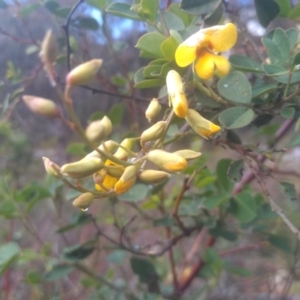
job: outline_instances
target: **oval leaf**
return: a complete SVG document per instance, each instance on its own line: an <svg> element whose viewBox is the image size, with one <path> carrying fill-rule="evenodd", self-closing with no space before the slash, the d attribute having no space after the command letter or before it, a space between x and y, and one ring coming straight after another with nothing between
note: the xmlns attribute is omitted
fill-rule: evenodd
<svg viewBox="0 0 300 300"><path fill-rule="evenodd" d="M219 80L218 85L218 90L220 94L228 100L237 103L250 103L252 97L251 86L246 76L242 73L238 71L231 73L224 77Z"/></svg>
<svg viewBox="0 0 300 300"><path fill-rule="evenodd" d="M246 126L251 123L254 118L255 115L252 109L244 107L238 106L239 107L235 107L229 108L225 110L220 114L218 120L219 118L220 123L224 125L225 128L230 129L242 128Z"/></svg>

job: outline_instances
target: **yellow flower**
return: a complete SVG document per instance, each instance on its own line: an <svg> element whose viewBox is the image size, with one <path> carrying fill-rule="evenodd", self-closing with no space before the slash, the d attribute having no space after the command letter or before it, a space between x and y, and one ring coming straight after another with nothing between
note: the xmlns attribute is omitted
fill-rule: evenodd
<svg viewBox="0 0 300 300"><path fill-rule="evenodd" d="M127 166L123 174L119 180L117 182L114 187L115 192L118 194L122 194L126 192L135 184L137 177L137 170L136 166Z"/></svg>
<svg viewBox="0 0 300 300"><path fill-rule="evenodd" d="M188 123L192 128L198 134L206 139L211 136L220 131L221 127L204 118L196 111L192 109L189 109L185 118Z"/></svg>
<svg viewBox="0 0 300 300"><path fill-rule="evenodd" d="M102 182L102 186L108 191L114 188L115 184L118 182L119 178L111 175L107 174L107 172L104 173L104 178ZM108 159L105 163L106 166L120 166L113 162L109 160ZM100 191L104 191L103 190L100 184L99 184L96 180L95 185L96 190ZM102 169L99 173L99 178L102 174L101 173ZM119 167L122 168L124 171L124 167Z"/></svg>
<svg viewBox="0 0 300 300"><path fill-rule="evenodd" d="M224 57L217 54L216 53L227 51L235 45L237 38L237 30L234 24L230 23L223 25L215 26L201 30L191 36L181 44L178 47L175 54L175 59L179 67L185 67L196 61L195 68L197 74L201 79L207 80L211 78L216 70L222 75L226 75L229 71L230 67L228 60Z"/></svg>
<svg viewBox="0 0 300 300"><path fill-rule="evenodd" d="M188 107L188 103L184 92L184 86L181 77L176 71L172 70L170 70L167 75L166 80L166 84L168 92L169 98L169 107L172 103L172 106L176 115L180 118L184 118L186 115Z"/></svg>

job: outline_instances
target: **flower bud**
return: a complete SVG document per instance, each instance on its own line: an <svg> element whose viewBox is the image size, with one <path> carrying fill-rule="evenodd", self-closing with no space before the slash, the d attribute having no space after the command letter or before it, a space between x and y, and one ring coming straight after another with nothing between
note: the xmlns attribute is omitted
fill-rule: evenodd
<svg viewBox="0 0 300 300"><path fill-rule="evenodd" d="M103 62L102 59L94 59L79 65L69 72L66 78L66 82L68 86L72 86L81 85L88 83L95 78L96 75Z"/></svg>
<svg viewBox="0 0 300 300"><path fill-rule="evenodd" d="M175 152L173 152L173 153L182 157L186 159L187 161L195 159L201 156L201 153L200 152L196 152L189 149L182 149L184 150L179 150Z"/></svg>
<svg viewBox="0 0 300 300"><path fill-rule="evenodd" d="M187 115L186 115L185 119L195 132L206 139L211 136L220 131L221 127L202 117L199 113L192 109L188 109Z"/></svg>
<svg viewBox="0 0 300 300"><path fill-rule="evenodd" d="M59 108L56 105L53 101L44 98L28 95L23 95L23 100L27 106L32 112L42 116L53 118L56 118L61 116Z"/></svg>
<svg viewBox="0 0 300 300"><path fill-rule="evenodd" d="M114 168L110 168L109 166L105 169L107 170L107 174L113 177L115 177L120 178L124 172L124 167L122 166L115 166Z"/></svg>
<svg viewBox="0 0 300 300"><path fill-rule="evenodd" d="M114 189L117 194L122 194L129 190L134 184L136 180L137 176L137 170L136 166L129 166L127 167L126 167L124 172L121 177L117 182L115 185Z"/></svg>
<svg viewBox="0 0 300 300"><path fill-rule="evenodd" d="M46 157L42 157L46 171L49 175L59 178L59 174L57 170L61 169L60 168L58 165L53 162L48 158Z"/></svg>
<svg viewBox="0 0 300 300"><path fill-rule="evenodd" d="M111 154L116 147L116 143L112 140L109 140L101 144L98 148L100 150L104 152L109 153ZM83 159L89 158L92 157L97 157L103 159L101 160L105 160L105 158L101 156L99 152L95 150L85 156Z"/></svg>
<svg viewBox="0 0 300 300"><path fill-rule="evenodd" d="M145 144L147 142L155 140L161 137L163 134L166 127L167 122L165 121L160 121L158 122L146 130L141 134L141 144Z"/></svg>
<svg viewBox="0 0 300 300"><path fill-rule="evenodd" d="M129 152L124 149L120 147L119 147L114 155L116 158L120 159L124 159L129 156ZM120 145L128 149L129 150L131 150L132 146L132 139L128 138L127 138L123 140Z"/></svg>
<svg viewBox="0 0 300 300"><path fill-rule="evenodd" d="M170 71L169 71L166 78L166 82L169 98L169 105L170 107L172 103L172 106L176 115L180 118L184 118L186 116L188 108L188 103L184 92L184 88L181 77L180 76L176 71L172 70Z"/></svg>
<svg viewBox="0 0 300 300"><path fill-rule="evenodd" d="M65 173L69 176L75 178L80 178L85 177L91 175L96 172L103 168L104 165L102 160L98 158L92 157L88 159L84 159L73 163L66 164L61 167L61 172Z"/></svg>
<svg viewBox="0 0 300 300"><path fill-rule="evenodd" d="M54 37L51 30L48 30L45 36L41 45L40 56L41 59L44 64L51 65L54 63L57 57L58 53L58 46Z"/></svg>
<svg viewBox="0 0 300 300"><path fill-rule="evenodd" d="M88 192L82 194L73 201L73 205L76 207L81 209L82 210L87 210L88 208L92 203L94 199L94 195L92 193Z"/></svg>
<svg viewBox="0 0 300 300"><path fill-rule="evenodd" d="M148 107L145 113L145 115L148 121L151 122L157 117L161 110L161 106L157 98L153 98Z"/></svg>
<svg viewBox="0 0 300 300"><path fill-rule="evenodd" d="M109 118L105 116L100 120L97 120L90 123L86 129L86 133L85 131L86 136L89 140L93 142L105 139L111 132L112 130L112 124Z"/></svg>
<svg viewBox="0 0 300 300"><path fill-rule="evenodd" d="M172 153L167 152L163 150L157 149L150 151L147 156L147 160L153 163L162 169L168 172L175 172L183 170L186 166L187 164L186 160L182 157Z"/></svg>
<svg viewBox="0 0 300 300"><path fill-rule="evenodd" d="M170 174L166 172L162 171L152 170L144 170L138 175L139 179L147 183L157 183L161 182L166 179L170 177Z"/></svg>

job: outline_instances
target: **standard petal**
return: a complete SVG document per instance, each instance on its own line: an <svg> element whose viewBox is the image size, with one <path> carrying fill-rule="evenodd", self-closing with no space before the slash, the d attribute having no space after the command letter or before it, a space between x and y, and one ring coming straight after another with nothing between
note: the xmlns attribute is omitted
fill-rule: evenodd
<svg viewBox="0 0 300 300"><path fill-rule="evenodd" d="M175 58L177 65L181 67L185 67L192 63L196 58L196 50L197 50L196 46L192 47L188 46L184 44L180 44L177 49L175 53Z"/></svg>
<svg viewBox="0 0 300 300"><path fill-rule="evenodd" d="M210 42L211 44L210 49L213 51L218 52L222 52L226 51L230 49L235 45L237 38L237 31L236 27L233 23L229 23L223 26L218 26L218 30L207 31L207 33L206 34L210 36Z"/></svg>
<svg viewBox="0 0 300 300"><path fill-rule="evenodd" d="M188 103L186 97L184 93L176 93L172 99L171 97L172 105L172 106L176 115L180 118L185 118L188 108Z"/></svg>
<svg viewBox="0 0 300 300"><path fill-rule="evenodd" d="M216 68L220 74L224 76L227 75L230 69L230 65L227 59L228 58L222 57L224 56L213 55L213 60Z"/></svg>
<svg viewBox="0 0 300 300"><path fill-rule="evenodd" d="M215 66L213 58L214 55L208 52L207 50L203 49L198 52L198 60L195 66L195 69L198 76L202 79L207 80L213 77Z"/></svg>

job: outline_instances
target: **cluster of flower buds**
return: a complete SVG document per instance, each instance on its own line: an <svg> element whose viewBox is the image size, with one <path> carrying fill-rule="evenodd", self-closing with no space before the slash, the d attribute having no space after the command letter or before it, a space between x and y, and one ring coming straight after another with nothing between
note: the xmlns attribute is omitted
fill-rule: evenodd
<svg viewBox="0 0 300 300"><path fill-rule="evenodd" d="M166 82L169 98L169 106L172 106L175 114L180 118L184 118L194 131L198 134L207 139L209 137L220 131L221 127L215 124L201 116L197 111L188 108L188 102L184 90L184 86L181 78L179 74L174 70L170 70L167 75Z"/></svg>
<svg viewBox="0 0 300 300"><path fill-rule="evenodd" d="M113 129L112 121L106 116L99 120L92 121L84 130L81 126L79 131L94 149L80 160L60 166L44 157L44 163L47 173L61 179L71 187L80 191L81 195L74 200L73 205L83 210L87 210L95 198L113 197L125 193L138 181L153 184L161 182L169 178L172 173L182 171L187 165L188 161L199 157L201 153L186 149L173 152L168 152L163 149L164 139L172 119L173 113L165 120L154 122L162 109L158 99L154 98L150 103L145 113L146 118L152 124L149 128L142 132L140 136L135 138L126 138L120 143L107 139ZM172 70L167 74L166 81L169 98L169 104L173 109L175 116L185 120L197 134L207 138L219 131L220 127L207 120L194 110L189 108L184 89L184 85L180 76L176 71ZM63 101L72 101L69 95L69 91L71 87L85 84L93 80L102 64L102 59L94 59L76 67L66 75L66 89ZM62 117L59 108L51 100L30 96L24 96L23 99L27 106L35 113L43 116L52 117ZM42 44L41 58L44 63L53 65L56 55L52 33L48 32ZM89 177L93 178L95 189L89 190L82 185L81 179ZM140 140L141 150L133 152L133 144L135 140ZM71 120L77 125L76 120L72 119L73 110L70 111ZM155 167L151 170L151 164ZM100 143L98 147L94 146Z"/></svg>

